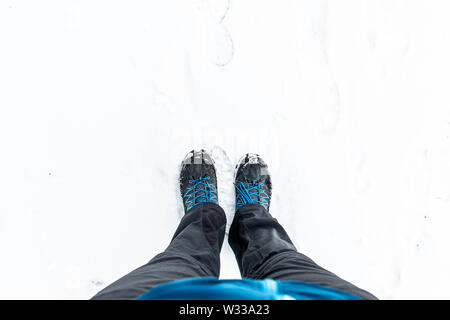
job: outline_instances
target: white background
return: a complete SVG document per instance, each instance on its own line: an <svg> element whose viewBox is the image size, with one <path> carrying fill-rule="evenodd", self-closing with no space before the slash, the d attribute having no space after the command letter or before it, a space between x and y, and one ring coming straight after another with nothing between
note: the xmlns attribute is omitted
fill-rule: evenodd
<svg viewBox="0 0 450 320"><path fill-rule="evenodd" d="M51 1L1 0L0 5L0 298L87 299L116 279L151 259L168 245L182 212L177 181L178 167L185 154L193 148L207 148L215 157L219 179L219 198L231 222L234 202L231 176L235 162L246 152L258 152L267 162L273 178L274 194L270 212L284 225L299 250L329 270L384 299L421 298L448 298L450 225L450 38L449 1L379 0L302 1L222 0L96 1L55 0ZM221 278L239 278L239 272L228 244L224 241Z"/></svg>

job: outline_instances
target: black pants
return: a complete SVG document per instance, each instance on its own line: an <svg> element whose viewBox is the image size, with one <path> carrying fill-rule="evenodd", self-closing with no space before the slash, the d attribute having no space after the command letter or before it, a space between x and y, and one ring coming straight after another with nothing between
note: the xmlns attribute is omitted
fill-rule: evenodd
<svg viewBox="0 0 450 320"><path fill-rule="evenodd" d="M92 299L134 299L157 285L184 278L203 277L219 277L220 269L220 252L224 238L226 223L225 213L221 207L211 202L198 205L183 217L168 248L163 252L154 257L151 261L121 278L95 295ZM319 266L309 258L297 251L282 226L261 206L254 204L249 204L240 208L235 216L229 232L229 243L235 254L242 277L257 279L271 278L277 280L295 280L307 282L341 290L355 295L365 299L376 299L373 295L357 287Z"/></svg>

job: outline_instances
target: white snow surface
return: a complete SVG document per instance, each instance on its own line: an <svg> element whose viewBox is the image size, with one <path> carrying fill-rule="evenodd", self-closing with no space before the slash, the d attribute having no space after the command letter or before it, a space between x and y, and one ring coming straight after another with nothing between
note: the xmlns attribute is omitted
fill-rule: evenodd
<svg viewBox="0 0 450 320"><path fill-rule="evenodd" d="M273 180L272 214L283 224L299 250L329 270L384 299L449 299L450 273L450 85L450 37L449 2L436 0L306 0L171 0L149 1L1 0L0 11L0 299L88 299L105 286L143 264L167 247L183 212L177 182L179 165L188 150L204 148L211 152L216 162L219 182L219 199L231 224L234 209L233 172L236 161L247 152L259 153L268 164ZM226 237L223 247L221 278L241 278Z"/></svg>

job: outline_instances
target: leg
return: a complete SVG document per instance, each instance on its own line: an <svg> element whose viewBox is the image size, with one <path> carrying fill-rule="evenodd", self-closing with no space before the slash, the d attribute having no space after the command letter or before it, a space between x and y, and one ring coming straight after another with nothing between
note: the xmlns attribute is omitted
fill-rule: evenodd
<svg viewBox="0 0 450 320"><path fill-rule="evenodd" d="M160 284L184 278L199 277L218 277L220 268L220 252L224 237L226 221L223 209L215 203L200 203L191 209L182 219L168 248L163 252L154 257L150 262L126 275L96 294L92 299L134 299L156 286Z"/></svg>
<svg viewBox="0 0 450 320"><path fill-rule="evenodd" d="M306 282L336 289L353 294L364 299L377 299L373 295L342 279L318 265L308 257L298 252L284 229L266 210L263 206L256 204L248 204L241 207L237 211L230 229L229 238L229 243L235 254L241 273L242 277L247 278L259 279L270 278L276 280L293 280Z"/></svg>

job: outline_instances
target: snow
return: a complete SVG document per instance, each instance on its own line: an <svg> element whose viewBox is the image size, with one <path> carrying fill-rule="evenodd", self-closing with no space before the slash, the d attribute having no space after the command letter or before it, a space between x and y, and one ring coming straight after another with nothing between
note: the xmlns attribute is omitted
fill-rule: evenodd
<svg viewBox="0 0 450 320"><path fill-rule="evenodd" d="M45 1L5 0L0 3L0 257L0 299L87 299L110 283L151 259L168 245L183 211L176 183L180 163L188 150L204 148L211 152L216 162L219 182L219 199L231 224L234 205L233 171L236 161L247 152L258 152L269 165L274 189L271 212L287 230L299 250L329 270L384 299L448 299L450 259L448 252L450 217L450 61L450 24L448 17L449 1L390 0L292 1L232 0L98 1L49 0ZM222 278L239 278L239 271L226 238L222 253Z"/></svg>

